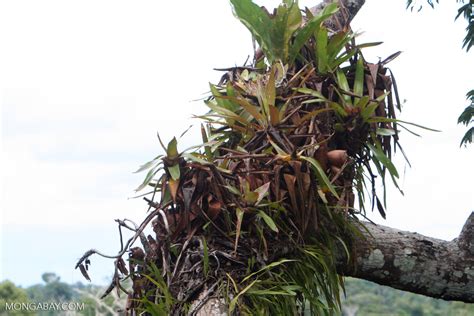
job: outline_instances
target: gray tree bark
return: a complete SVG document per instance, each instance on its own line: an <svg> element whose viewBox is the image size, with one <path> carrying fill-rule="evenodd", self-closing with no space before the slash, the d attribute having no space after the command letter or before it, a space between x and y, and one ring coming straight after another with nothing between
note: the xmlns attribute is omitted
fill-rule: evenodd
<svg viewBox="0 0 474 316"><path fill-rule="evenodd" d="M400 230L370 223L363 223L367 229L364 239L356 240L355 261L353 265L347 263L345 259L341 257L338 269L342 275L364 279L395 288L436 298L474 303L474 211L466 222L458 238L451 241L446 241L424 236L420 234Z"/></svg>

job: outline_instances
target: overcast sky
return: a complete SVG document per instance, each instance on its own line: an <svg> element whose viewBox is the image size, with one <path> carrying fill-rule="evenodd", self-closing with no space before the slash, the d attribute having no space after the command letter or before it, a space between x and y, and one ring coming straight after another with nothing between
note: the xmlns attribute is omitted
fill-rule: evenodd
<svg viewBox="0 0 474 316"><path fill-rule="evenodd" d="M9 279L24 286L40 282L42 272L57 272L65 282L84 281L72 267L86 249L96 248L114 255L120 245L114 219L127 217L139 222L145 215L146 205L141 199L130 199L145 174L132 174L138 166L154 157L161 150L156 138L157 131L167 140L183 131L191 124L200 125L191 116L206 111L201 102L191 102L203 97L207 91L209 81L216 82L220 74L211 69L242 64L252 51L250 34L232 15L229 3L221 0L183 1L17 1L0 2L0 43L1 151L1 219L0 280ZM474 87L473 73L474 65L473 52L467 53L461 49L465 26L464 21L453 22L457 7L455 1L441 4L435 11L428 8L419 13L406 12L404 0L368 0L353 23L353 30L365 32L358 41L385 41L382 46L365 50L365 58L375 62L401 49L404 53L389 65L395 74L401 95L406 101L401 118L442 130L442 134L421 131L422 139L402 133L402 142L413 167L407 168L402 159L398 159L405 197L391 189L386 221L374 212L368 216L378 223L449 240L456 237L469 213L474 209L473 170L474 147L459 149L459 142L465 129L456 125L457 116L466 105L465 93ZM94 283L104 283L113 271L113 262L92 257L91 275ZM192 130L179 143L181 149L200 142L198 134ZM258 1L270 7L279 1ZM300 1L301 6L315 4L310 1Z"/></svg>

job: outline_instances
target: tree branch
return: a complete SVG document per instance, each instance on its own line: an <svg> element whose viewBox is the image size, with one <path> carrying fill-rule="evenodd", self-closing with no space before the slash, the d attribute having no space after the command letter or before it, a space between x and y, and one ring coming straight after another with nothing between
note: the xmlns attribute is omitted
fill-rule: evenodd
<svg viewBox="0 0 474 316"><path fill-rule="evenodd" d="M355 266L347 265L345 260L341 260L338 269L341 274L371 281L406 291L425 295L446 300L456 300L465 302L474 303L474 211L469 217L464 226L459 237L450 242L392 228L368 223L364 223L368 231L365 235L365 239L356 240Z"/></svg>

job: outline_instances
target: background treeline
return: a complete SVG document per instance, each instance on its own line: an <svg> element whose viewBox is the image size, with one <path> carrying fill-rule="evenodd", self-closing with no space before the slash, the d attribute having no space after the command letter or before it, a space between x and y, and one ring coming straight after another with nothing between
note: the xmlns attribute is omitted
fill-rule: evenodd
<svg viewBox="0 0 474 316"><path fill-rule="evenodd" d="M102 315L118 315L117 310L123 308L126 296L122 294L120 299L114 291L105 300L99 300L105 288L94 285L85 285L79 282L75 284L69 284L62 282L58 276L53 273L44 273L42 277L43 283L24 288L19 287L7 280L0 283L0 315L85 315L89 316ZM347 296L343 301L343 316L408 315L414 316L427 315L453 316L474 315L474 304L466 304L458 302L448 302L397 290L362 280L347 278L346 283L346 292ZM67 301L82 303L83 301L85 309L81 311L59 313L55 311L30 313L5 311L5 302L69 302Z"/></svg>

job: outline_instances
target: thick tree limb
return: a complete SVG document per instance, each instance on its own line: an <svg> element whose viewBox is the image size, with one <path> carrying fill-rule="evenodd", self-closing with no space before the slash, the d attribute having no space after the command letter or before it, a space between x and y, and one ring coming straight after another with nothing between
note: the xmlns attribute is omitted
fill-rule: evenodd
<svg viewBox="0 0 474 316"><path fill-rule="evenodd" d="M407 291L446 300L456 300L465 302L474 303L474 211L465 224L458 238L450 242L424 236L417 233L407 232L384 226L365 223L365 225L372 236L366 233L366 239L357 240L356 245L355 266L347 265L344 259L340 261L339 270L342 274L375 282L380 284Z"/></svg>

